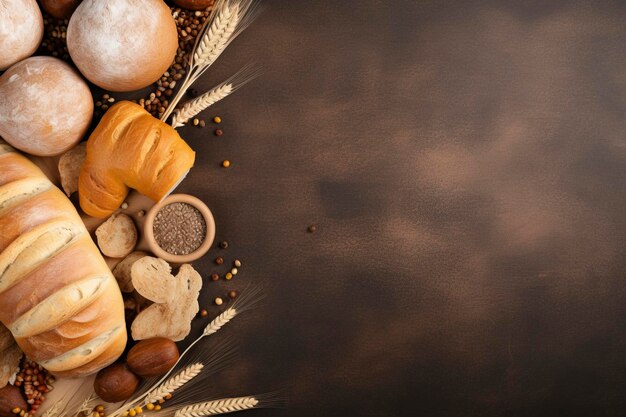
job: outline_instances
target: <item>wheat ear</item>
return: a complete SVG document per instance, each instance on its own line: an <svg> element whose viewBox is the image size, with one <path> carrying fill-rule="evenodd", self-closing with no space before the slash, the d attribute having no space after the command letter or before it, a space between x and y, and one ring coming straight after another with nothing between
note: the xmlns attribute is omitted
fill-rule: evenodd
<svg viewBox="0 0 626 417"><path fill-rule="evenodd" d="M43 413L41 417L53 417L57 416L62 409L63 407L62 400L58 400L47 410Z"/></svg>
<svg viewBox="0 0 626 417"><path fill-rule="evenodd" d="M254 408L259 402L255 397L240 397L238 398L230 398L193 404L177 410L173 417L202 417L210 415L224 414Z"/></svg>
<svg viewBox="0 0 626 417"><path fill-rule="evenodd" d="M239 12L239 3L224 2L216 11L215 17L212 21L208 29L199 42L193 56L194 64L200 67L205 67L209 66L215 61L228 45L241 19Z"/></svg>
<svg viewBox="0 0 626 417"><path fill-rule="evenodd" d="M85 398L79 407L77 413L76 411L76 415L79 415L88 413L90 414L92 410L92 409L89 404L95 400L95 396L92 392L87 398Z"/></svg>
<svg viewBox="0 0 626 417"><path fill-rule="evenodd" d="M191 101L184 104L182 108L176 110L174 113L171 125L175 128L183 126L193 117L210 106L228 96L233 90L233 84L222 84Z"/></svg>
<svg viewBox="0 0 626 417"><path fill-rule="evenodd" d="M153 403L163 399L166 396L179 389L194 378L199 375L204 367L203 363L195 363L190 365L173 377L167 380L154 390L148 393L144 400L144 404Z"/></svg>
<svg viewBox="0 0 626 417"><path fill-rule="evenodd" d="M215 61L232 41L250 24L253 19L255 8L252 0L218 0L214 6L211 16L206 21L197 38L194 48L194 53L190 55L189 68L178 92L170 102L168 107L161 117L161 121L166 121L172 113L186 91Z"/></svg>

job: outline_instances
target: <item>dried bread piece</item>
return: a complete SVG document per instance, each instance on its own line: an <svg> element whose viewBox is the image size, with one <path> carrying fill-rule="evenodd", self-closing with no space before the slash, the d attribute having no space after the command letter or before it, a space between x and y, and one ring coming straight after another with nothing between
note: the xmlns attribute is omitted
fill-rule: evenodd
<svg viewBox="0 0 626 417"><path fill-rule="evenodd" d="M22 352L15 342L14 338L8 329L1 324L0 325L0 388L5 387L13 375L15 375L19 368L20 360L23 354Z"/></svg>
<svg viewBox="0 0 626 417"><path fill-rule="evenodd" d="M62 155L59 160L58 166L62 188L68 197L75 192L78 191L78 179L81 168L86 156L86 142L82 142Z"/></svg>
<svg viewBox="0 0 626 417"><path fill-rule="evenodd" d="M140 251L136 251L131 253L118 264L115 267L112 272L115 277L117 281L121 291L127 293L131 293L135 290L132 282L131 272L131 268L134 263L138 260L148 255L146 252Z"/></svg>
<svg viewBox="0 0 626 417"><path fill-rule="evenodd" d="M130 254L134 249L137 243L137 229L132 219L128 215L121 213L113 215L96 229L96 235L99 248L104 255L115 258L122 258Z"/></svg>
<svg viewBox="0 0 626 417"><path fill-rule="evenodd" d="M141 340L156 337L164 337L176 341L183 340L191 330L191 322L199 310L198 298L202 283L202 279L198 272L189 264L182 265L176 277L171 274L171 268L167 262L161 259L152 257L144 257L133 264L131 270L132 281L135 288L140 294L155 303L142 311L133 322L131 326L131 332L134 340Z"/></svg>

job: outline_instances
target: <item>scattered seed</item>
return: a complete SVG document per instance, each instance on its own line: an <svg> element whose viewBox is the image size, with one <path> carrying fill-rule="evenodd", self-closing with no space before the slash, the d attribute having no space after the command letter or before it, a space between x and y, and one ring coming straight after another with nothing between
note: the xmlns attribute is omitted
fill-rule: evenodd
<svg viewBox="0 0 626 417"><path fill-rule="evenodd" d="M231 280L233 278L233 274L229 272L225 274L225 279L227 280Z"/></svg>
<svg viewBox="0 0 626 417"><path fill-rule="evenodd" d="M231 164L229 160L225 160L222 162L222 166L225 168L231 167L230 166Z"/></svg>
<svg viewBox="0 0 626 417"><path fill-rule="evenodd" d="M148 403L146 406L147 409L151 411L154 410L155 406L153 403Z"/></svg>
<svg viewBox="0 0 626 417"><path fill-rule="evenodd" d="M314 233L317 229L316 225L310 225L307 230L308 230L309 233Z"/></svg>
<svg viewBox="0 0 626 417"><path fill-rule="evenodd" d="M216 297L215 300L215 304L219 306L223 304L223 302L222 298L218 297Z"/></svg>
<svg viewBox="0 0 626 417"><path fill-rule="evenodd" d="M213 118L213 122L217 124L221 123L222 119L220 118L222 117L216 116Z"/></svg>
<svg viewBox="0 0 626 417"><path fill-rule="evenodd" d="M144 210L140 210L137 214L138 217L143 217L145 215L145 211Z"/></svg>
<svg viewBox="0 0 626 417"><path fill-rule="evenodd" d="M218 265L222 265L224 263L224 259L222 257L218 257L215 259L215 263Z"/></svg>
<svg viewBox="0 0 626 417"><path fill-rule="evenodd" d="M240 260L238 259L237 258L234 262L235 267L237 267L238 268L242 266L242 264Z"/></svg>
<svg viewBox="0 0 626 417"><path fill-rule="evenodd" d="M238 271L238 269L236 268L232 268L231 270L231 274L233 275L237 275Z"/></svg>
<svg viewBox="0 0 626 417"><path fill-rule="evenodd" d="M200 313L200 316L203 317L207 317L208 315L208 311L206 309L202 309Z"/></svg>
<svg viewBox="0 0 626 417"><path fill-rule="evenodd" d="M162 407L160 406L162 405L156 405L154 408L155 411L160 411Z"/></svg>
<svg viewBox="0 0 626 417"><path fill-rule="evenodd" d="M199 119L195 118L193 120L193 125L196 126L199 124Z"/></svg>
<svg viewBox="0 0 626 417"><path fill-rule="evenodd" d="M215 273L211 275L212 282L213 281L218 281L219 279L219 275Z"/></svg>
<svg viewBox="0 0 626 417"><path fill-rule="evenodd" d="M223 249L229 248L228 247L229 245L227 241L224 241L220 242L219 246Z"/></svg>
<svg viewBox="0 0 626 417"><path fill-rule="evenodd" d="M127 202L123 202L123 205L122 203L121 208L125 210L126 209L127 209L129 205L128 204Z"/></svg>
<svg viewBox="0 0 626 417"><path fill-rule="evenodd" d="M224 132L220 129L216 129L215 131L215 135L217 136L221 136L223 133Z"/></svg>
<svg viewBox="0 0 626 417"><path fill-rule="evenodd" d="M234 299L237 297L238 293L236 291L232 290L228 292L228 294L229 298Z"/></svg>
<svg viewBox="0 0 626 417"><path fill-rule="evenodd" d="M200 120L199 124L201 128L202 127L205 127L206 124L204 120Z"/></svg>

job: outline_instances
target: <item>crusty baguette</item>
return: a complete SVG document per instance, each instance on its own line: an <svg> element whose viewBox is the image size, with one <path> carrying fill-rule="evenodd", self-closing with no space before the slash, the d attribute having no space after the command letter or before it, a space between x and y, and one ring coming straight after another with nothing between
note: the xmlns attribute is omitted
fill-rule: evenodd
<svg viewBox="0 0 626 417"><path fill-rule="evenodd" d="M128 101L122 101L109 108L88 140L86 158L82 166L78 182L80 206L88 215L101 218L111 215L123 202L131 187L157 202L168 194L182 180L193 165L195 154L174 128L155 118L139 105Z"/></svg>
<svg viewBox="0 0 626 417"><path fill-rule="evenodd" d="M33 163L0 141L0 321L10 330L19 346L29 357L59 376L81 376L95 372L116 360L125 348L126 336L123 303L119 287L70 201L45 176Z"/></svg>

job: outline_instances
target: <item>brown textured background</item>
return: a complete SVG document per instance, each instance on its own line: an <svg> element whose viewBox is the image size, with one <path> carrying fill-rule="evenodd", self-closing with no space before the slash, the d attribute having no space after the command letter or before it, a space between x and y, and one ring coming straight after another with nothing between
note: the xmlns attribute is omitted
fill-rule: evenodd
<svg viewBox="0 0 626 417"><path fill-rule="evenodd" d="M296 1L264 0L264 14L233 44L202 82L207 87L218 83L250 60L262 66L264 75L207 113L222 115L225 135L216 139L208 129L186 128L181 132L198 152L197 166L179 190L201 196L215 212L219 238L232 243L227 251L214 250L198 267L205 273L226 271L210 262L220 252L228 261L240 256L245 266L228 288L263 282L266 296L264 306L237 319L221 336L233 337L242 347L238 362L215 379L215 393L244 394L282 389L290 404L287 409L252 411L253 416L617 416L626 414L626 223L626 3L618 1ZM208 283L203 298L207 306L222 284ZM234 162L229 171L218 167L224 157ZM319 225L316 234L305 233L310 223Z"/></svg>

